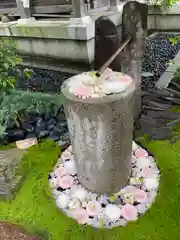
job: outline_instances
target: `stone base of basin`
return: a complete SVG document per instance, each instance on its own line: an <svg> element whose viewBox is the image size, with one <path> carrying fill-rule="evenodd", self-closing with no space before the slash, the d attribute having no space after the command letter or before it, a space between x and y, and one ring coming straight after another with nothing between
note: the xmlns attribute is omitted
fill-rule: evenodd
<svg viewBox="0 0 180 240"><path fill-rule="evenodd" d="M49 174L49 183L58 208L62 210L68 217L72 217L80 224L85 224L97 228L112 228L118 226L125 226L128 222L137 220L139 216L145 213L154 201L156 196L159 184L160 172L153 157L149 155L147 151L133 142L132 163L132 170L128 185L124 188L119 190L119 192L115 193L111 196L104 195L100 195L90 192L81 185L77 177L75 163L73 157L72 147L70 146L67 150L63 152L59 160L52 173Z"/></svg>

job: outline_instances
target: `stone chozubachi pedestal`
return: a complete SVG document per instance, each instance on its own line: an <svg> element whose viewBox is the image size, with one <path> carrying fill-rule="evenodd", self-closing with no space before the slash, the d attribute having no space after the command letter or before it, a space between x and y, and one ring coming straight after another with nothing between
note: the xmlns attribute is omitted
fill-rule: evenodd
<svg viewBox="0 0 180 240"><path fill-rule="evenodd" d="M111 195L127 185L132 167L132 151L133 111L134 81L128 76L121 73L113 72L109 70L99 80L92 77L92 73L84 73L73 77L63 83L62 88L62 92L66 100L65 107L65 111L67 119L77 172L78 179L82 185L90 191L97 193Z"/></svg>

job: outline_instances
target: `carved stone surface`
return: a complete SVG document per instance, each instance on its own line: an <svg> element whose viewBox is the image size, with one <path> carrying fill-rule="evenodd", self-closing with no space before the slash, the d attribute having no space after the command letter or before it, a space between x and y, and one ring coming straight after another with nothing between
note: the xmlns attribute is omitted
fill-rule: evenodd
<svg viewBox="0 0 180 240"><path fill-rule="evenodd" d="M0 222L0 239L5 240L16 240L14 239L21 240L39 240L42 238L35 236L33 236L27 233L22 227L12 224L5 222Z"/></svg>
<svg viewBox="0 0 180 240"><path fill-rule="evenodd" d="M106 16L102 16L96 20L95 27L95 69L99 69L116 51L120 46L120 39L118 31L116 27L112 21L107 17ZM117 56L110 66L110 68L114 70L115 71L121 71L120 62L120 56Z"/></svg>
<svg viewBox="0 0 180 240"><path fill-rule="evenodd" d="M0 151L0 198L2 198L11 199L13 196L13 192L18 186L22 178L22 176L17 173L17 170L21 161L22 157L24 152L18 149L8 149L10 150L6 150Z"/></svg>
<svg viewBox="0 0 180 240"><path fill-rule="evenodd" d="M69 84L67 80L62 87L62 92L66 98L65 111L67 118L70 135L77 171L78 178L80 182L84 187L93 192L108 195L118 191L126 185L128 181L131 169L132 145L133 119L133 96L135 87L133 81L125 91L118 94L105 95L105 97L96 99L96 98L85 100L76 97L69 92Z"/></svg>
<svg viewBox="0 0 180 240"><path fill-rule="evenodd" d="M134 1L130 1L125 4L123 8L122 19L122 42L123 42L131 35L132 39L131 43L126 46L123 52L120 56L121 56L121 70L129 75L134 78L136 82L135 101L135 117L136 119L139 115L141 108L141 76L142 60L144 52L145 44L145 39L147 35L147 20L148 8L146 4L144 4Z"/></svg>

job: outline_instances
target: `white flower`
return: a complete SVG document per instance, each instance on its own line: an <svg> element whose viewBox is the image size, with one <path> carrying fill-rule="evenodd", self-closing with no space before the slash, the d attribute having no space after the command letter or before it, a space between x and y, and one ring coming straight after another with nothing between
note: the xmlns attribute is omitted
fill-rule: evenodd
<svg viewBox="0 0 180 240"><path fill-rule="evenodd" d="M156 191L150 191L148 194L148 200L150 205L153 203L156 197L157 193Z"/></svg>
<svg viewBox="0 0 180 240"><path fill-rule="evenodd" d="M151 161L150 158L146 157L141 157L143 158L137 158L136 163L138 168L142 168L147 167L151 165Z"/></svg>
<svg viewBox="0 0 180 240"><path fill-rule="evenodd" d="M92 200L96 200L98 196L97 194L93 193L89 193L89 198Z"/></svg>
<svg viewBox="0 0 180 240"><path fill-rule="evenodd" d="M50 188L56 188L58 186L58 182L57 178L51 178L53 179L49 179L49 182Z"/></svg>
<svg viewBox="0 0 180 240"><path fill-rule="evenodd" d="M137 178L130 178L130 181L129 181L131 185L141 185L142 184L142 180L140 178L136 177Z"/></svg>
<svg viewBox="0 0 180 240"><path fill-rule="evenodd" d="M60 194L57 198L56 202L58 207L63 209L67 207L69 202L69 197L65 194L61 193L63 194Z"/></svg>
<svg viewBox="0 0 180 240"><path fill-rule="evenodd" d="M66 150L62 153L61 158L63 162L69 159L71 159L72 155L68 150Z"/></svg>
<svg viewBox="0 0 180 240"><path fill-rule="evenodd" d="M72 209L70 210L80 208L80 203L78 199L72 199L69 203L69 209Z"/></svg>
<svg viewBox="0 0 180 240"><path fill-rule="evenodd" d="M159 183L157 178L145 178L144 180L144 184L147 190L149 191L156 190L158 187Z"/></svg>
<svg viewBox="0 0 180 240"><path fill-rule="evenodd" d="M118 93L122 92L126 89L126 85L122 83L120 81L118 82L104 82L104 84L102 86L102 90L108 94L113 93Z"/></svg>
<svg viewBox="0 0 180 240"><path fill-rule="evenodd" d="M133 154L132 157L132 163L134 163L135 164L137 160L135 156Z"/></svg>
<svg viewBox="0 0 180 240"><path fill-rule="evenodd" d="M147 205L145 204L138 204L136 207L136 208L138 212L138 213L143 214L147 211Z"/></svg>
<svg viewBox="0 0 180 240"><path fill-rule="evenodd" d="M75 175L76 173L76 169L75 162L73 161L68 161L64 163L64 166L66 170L69 175Z"/></svg>
<svg viewBox="0 0 180 240"><path fill-rule="evenodd" d="M74 191L72 196L74 197L72 198L75 198L81 201L82 202L86 199L87 195L87 191L83 188L79 187Z"/></svg>
<svg viewBox="0 0 180 240"><path fill-rule="evenodd" d="M133 141L132 146L133 151L136 151L138 148L138 146L135 141Z"/></svg>
<svg viewBox="0 0 180 240"><path fill-rule="evenodd" d="M87 207L87 202L85 201L82 202L82 207L85 208Z"/></svg>
<svg viewBox="0 0 180 240"><path fill-rule="evenodd" d="M71 153L72 154L73 153L72 149L72 145L70 145L67 149L67 151Z"/></svg>
<svg viewBox="0 0 180 240"><path fill-rule="evenodd" d="M86 209L89 216L97 216L101 211L101 204L97 201L92 201L88 203Z"/></svg>
<svg viewBox="0 0 180 240"><path fill-rule="evenodd" d="M121 211L120 208L113 204L110 204L106 206L105 211L106 216L111 220L109 221L115 222L113 221L117 221L120 217L121 215Z"/></svg>

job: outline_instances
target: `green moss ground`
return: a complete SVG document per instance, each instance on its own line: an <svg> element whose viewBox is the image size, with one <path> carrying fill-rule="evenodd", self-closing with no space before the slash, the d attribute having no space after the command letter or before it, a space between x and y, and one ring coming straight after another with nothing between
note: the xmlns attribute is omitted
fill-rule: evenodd
<svg viewBox="0 0 180 240"><path fill-rule="evenodd" d="M7 220L14 223L19 223L32 232L42 233L45 239L48 238L47 232L49 232L49 239L56 240L121 240L176 240L180 239L180 152L180 141L178 141L172 145L165 141L153 141L149 142L145 140L141 140L141 142L150 152L154 154L161 171L161 179L158 197L150 210L136 222L130 224L124 228L115 228L111 230L98 230L78 225L75 221L65 216L57 209L49 191L47 178L48 174L52 169L58 157L59 151L58 147L53 143L49 141L44 142L39 145L29 149L24 157L23 161L30 165L31 170L15 199L10 203L0 203L0 220Z"/></svg>

